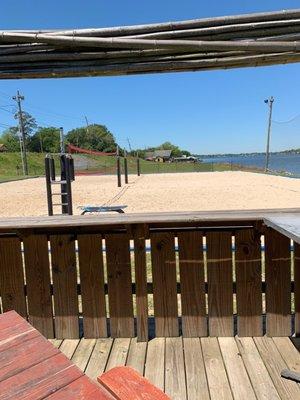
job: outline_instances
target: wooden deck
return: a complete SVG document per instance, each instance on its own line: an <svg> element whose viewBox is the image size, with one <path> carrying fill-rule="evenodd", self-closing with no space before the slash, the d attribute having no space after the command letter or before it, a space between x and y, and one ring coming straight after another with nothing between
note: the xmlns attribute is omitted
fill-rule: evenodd
<svg viewBox="0 0 300 400"><path fill-rule="evenodd" d="M135 338L80 339L51 340L58 348L92 379L118 365L127 365L131 366L144 375L153 383L162 389L174 400L214 399L218 400L227 399L243 400L260 399L300 399L300 385L290 381L285 380L280 377L281 370L285 368L300 370L300 354L290 339L286 337L274 338L267 337L243 338L224 337L220 338L178 338L156 338L146 342L137 342Z"/></svg>

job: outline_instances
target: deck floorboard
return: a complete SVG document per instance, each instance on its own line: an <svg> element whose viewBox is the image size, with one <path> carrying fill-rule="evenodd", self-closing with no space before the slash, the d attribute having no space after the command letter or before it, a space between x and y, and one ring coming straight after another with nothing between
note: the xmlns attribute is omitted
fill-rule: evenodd
<svg viewBox="0 0 300 400"><path fill-rule="evenodd" d="M118 365L129 365L145 376L153 383L168 393L172 399L182 399L195 400L200 398L207 399L222 399L226 400L242 398L249 398L265 399L270 398L285 400L300 398L300 385L287 381L280 377L280 369L288 367L299 372L300 353L289 338L231 338L189 338L159 338L153 339L148 342L137 342L136 338L110 339L83 339L79 342L74 340L51 341L73 360L88 376L94 380L104 372Z"/></svg>

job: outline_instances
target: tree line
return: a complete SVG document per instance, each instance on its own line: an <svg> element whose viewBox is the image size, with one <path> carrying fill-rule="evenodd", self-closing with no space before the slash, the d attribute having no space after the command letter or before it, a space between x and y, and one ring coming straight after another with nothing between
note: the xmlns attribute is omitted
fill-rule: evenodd
<svg viewBox="0 0 300 400"><path fill-rule="evenodd" d="M107 152L115 152L117 145L114 135L108 130L106 126L98 124L92 124L88 126L75 128L69 131L65 134L65 142L86 149ZM22 115L25 133L26 149L30 152L55 153L60 152L60 133L59 128L51 126L49 127L38 126L34 117L27 112L23 112ZM18 126L12 126L5 130L0 137L0 143L4 144L8 152L17 152L20 150L19 131Z"/></svg>
<svg viewBox="0 0 300 400"><path fill-rule="evenodd" d="M65 134L65 142L85 149L106 152L115 152L117 147L117 143L113 133L109 131L105 125L97 124L90 125L76 128L69 131ZM25 143L27 151L31 152L50 153L58 153L60 150L60 133L59 128L51 126L49 127L38 126L34 117L23 110L22 116L25 133ZM5 145L8 152L16 152L20 151L20 147L19 130L18 126L12 126L5 130L0 137L0 143ZM184 155L191 155L189 151L183 150L169 142L165 142L158 146L132 150L128 153L133 156L139 155L139 157L144 158L147 152L151 152L157 150L172 150L171 156L176 157ZM123 155L123 150L120 146L120 155ZM17 120L18 116L16 113L15 117Z"/></svg>

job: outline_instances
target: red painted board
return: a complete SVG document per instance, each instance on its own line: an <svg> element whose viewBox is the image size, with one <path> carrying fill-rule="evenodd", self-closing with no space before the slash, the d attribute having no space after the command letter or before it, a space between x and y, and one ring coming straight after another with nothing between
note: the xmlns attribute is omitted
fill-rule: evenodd
<svg viewBox="0 0 300 400"><path fill-rule="evenodd" d="M18 345L23 345L28 341L33 339L39 336L39 333L33 328L29 328L25 327L20 324L15 327L11 327L7 328L2 331L0 331L0 352L2 352L11 348Z"/></svg>
<svg viewBox="0 0 300 400"><path fill-rule="evenodd" d="M64 387L77 379L84 374L62 354L58 354L54 356L24 370L20 373L0 382L0 400L16 399L21 400L28 400L32 399L37 400L42 399Z"/></svg>
<svg viewBox="0 0 300 400"><path fill-rule="evenodd" d="M171 400L168 396L142 376L132 368L125 366L120 367L116 367L98 377L98 381L119 400L127 400L131 399L138 400Z"/></svg>
<svg viewBox="0 0 300 400"><path fill-rule="evenodd" d="M37 337L1 352L0 353L0 382L14 375L19 373L32 366L39 363L52 356L59 353L59 350L53 346L41 335Z"/></svg>
<svg viewBox="0 0 300 400"><path fill-rule="evenodd" d="M63 388L51 395L46 397L45 399L50 400L110 400L115 400L116 398L110 394L103 388L95 384L86 376L83 376L78 379Z"/></svg>
<svg viewBox="0 0 300 400"><path fill-rule="evenodd" d="M27 323L25 319L20 316L17 312L13 311L9 311L0 315L0 330L4 329L8 327L11 327L20 323L22 323L25 325L29 326L31 325Z"/></svg>

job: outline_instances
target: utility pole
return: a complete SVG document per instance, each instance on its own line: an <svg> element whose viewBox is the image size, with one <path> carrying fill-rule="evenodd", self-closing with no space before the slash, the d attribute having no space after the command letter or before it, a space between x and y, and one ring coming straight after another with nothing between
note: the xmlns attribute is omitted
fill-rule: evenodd
<svg viewBox="0 0 300 400"><path fill-rule="evenodd" d="M20 95L19 91L17 91L17 95L11 98L17 102L18 109L19 127L20 146L23 171L24 175L28 175L28 166L26 150L26 141L25 130L22 111L21 105L21 101L24 100L24 96Z"/></svg>
<svg viewBox="0 0 300 400"><path fill-rule="evenodd" d="M270 98L265 100L265 102L269 107L269 116L268 125L267 138L266 155L265 168L265 172L268 172L269 166L269 158L270 142L271 130L272 118L272 114L274 99L272 95Z"/></svg>
<svg viewBox="0 0 300 400"><path fill-rule="evenodd" d="M89 131L89 125L87 117L85 115L85 119L87 127L87 128L86 130L88 135Z"/></svg>
<svg viewBox="0 0 300 400"><path fill-rule="evenodd" d="M127 140L129 147L131 153L132 151L132 150L129 138L127 138Z"/></svg>
<svg viewBox="0 0 300 400"><path fill-rule="evenodd" d="M60 132L60 153L63 154L65 153L64 138L64 136L63 127L61 127L59 128Z"/></svg>

